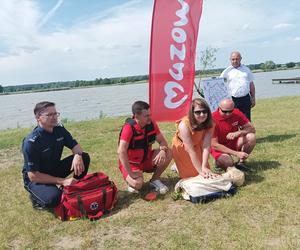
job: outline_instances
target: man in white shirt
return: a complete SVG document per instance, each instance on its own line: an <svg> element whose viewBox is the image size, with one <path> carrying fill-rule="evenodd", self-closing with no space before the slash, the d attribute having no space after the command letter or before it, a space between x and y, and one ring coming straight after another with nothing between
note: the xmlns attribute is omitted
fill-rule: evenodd
<svg viewBox="0 0 300 250"><path fill-rule="evenodd" d="M252 73L249 68L241 63L241 58L242 60L241 54L237 51L233 51L230 56L231 66L228 67L222 72L220 77L224 77L227 81L229 92L235 105L235 108L237 108L246 115L246 116L251 122L251 108L255 106L255 92L254 77Z"/></svg>

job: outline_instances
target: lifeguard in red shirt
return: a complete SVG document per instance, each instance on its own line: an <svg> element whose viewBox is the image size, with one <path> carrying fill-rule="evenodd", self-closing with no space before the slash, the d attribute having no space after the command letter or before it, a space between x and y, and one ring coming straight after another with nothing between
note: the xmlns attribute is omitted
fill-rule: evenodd
<svg viewBox="0 0 300 250"><path fill-rule="evenodd" d="M153 175L150 181L150 187L162 194L164 194L168 191L168 187L161 182L160 177L169 164L172 158L172 154L169 148L166 140L160 131L158 126L155 122L151 120L149 103L141 101L136 101L132 106L133 119L127 119L127 120L120 133L118 152L119 156L119 167L128 185L128 191L130 192L137 193L141 189L144 182L143 172L153 172ZM152 143L158 142L160 148L156 149L152 149Z"/></svg>
<svg viewBox="0 0 300 250"><path fill-rule="evenodd" d="M256 144L255 129L246 116L239 110L234 108L234 102L230 99L225 99L220 102L219 107L212 115L213 119L215 123L215 128L211 143L211 155L215 158L217 166L226 169L234 165L234 161L233 156L237 157L239 161L235 166L240 169L245 171L249 170L244 164L245 161L249 156Z"/></svg>

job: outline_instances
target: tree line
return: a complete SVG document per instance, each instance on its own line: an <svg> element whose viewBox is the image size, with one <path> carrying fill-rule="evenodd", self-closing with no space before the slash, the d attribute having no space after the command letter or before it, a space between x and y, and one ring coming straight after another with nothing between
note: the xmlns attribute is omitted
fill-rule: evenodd
<svg viewBox="0 0 300 250"><path fill-rule="evenodd" d="M0 85L0 93L26 92L40 91L59 90L75 88L83 87L98 86L104 86L114 84L123 84L144 81L148 80L148 75L139 75L135 76L132 76L112 78L97 78L94 80L82 80L68 81L52 82L46 83L28 84L9 86L4 87Z"/></svg>
<svg viewBox="0 0 300 250"><path fill-rule="evenodd" d="M85 80L65 81L44 83L32 84L28 84L9 86L4 87L0 84L0 93L30 92L37 91L41 91L58 90L74 88L94 86L105 86L115 84L122 84L140 82L144 81L148 81L150 75L138 75L136 76L117 77L111 78L97 78L94 80ZM300 67L300 62L291 62L284 64L277 64L272 61L267 61L264 63L246 65L252 70L259 70L266 71L284 69L290 69L296 67ZM221 73L224 68L212 69L206 69L204 66L204 69L195 71L196 75L216 75ZM206 61L209 59L200 59ZM213 54L209 56L212 58Z"/></svg>

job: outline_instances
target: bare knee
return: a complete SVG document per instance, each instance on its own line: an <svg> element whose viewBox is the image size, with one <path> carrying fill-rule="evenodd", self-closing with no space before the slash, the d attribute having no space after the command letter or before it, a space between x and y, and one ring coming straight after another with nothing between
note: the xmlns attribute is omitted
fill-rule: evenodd
<svg viewBox="0 0 300 250"><path fill-rule="evenodd" d="M216 161L217 166L223 168L223 169L227 169L227 167L229 167L233 166L234 163L231 157L227 154L222 154Z"/></svg>
<svg viewBox="0 0 300 250"><path fill-rule="evenodd" d="M256 143L256 137L254 133L248 133L246 136L247 143L252 146L254 146Z"/></svg>
<svg viewBox="0 0 300 250"><path fill-rule="evenodd" d="M170 163L172 159L172 152L170 148L169 148L164 152L166 153L166 157L164 162L157 164L158 169L159 168L161 168L165 169Z"/></svg>
<svg viewBox="0 0 300 250"><path fill-rule="evenodd" d="M139 177L135 179L132 178L128 175L126 179L126 180L130 187L131 186L133 188L137 190L140 190L142 187L144 182L143 177Z"/></svg>

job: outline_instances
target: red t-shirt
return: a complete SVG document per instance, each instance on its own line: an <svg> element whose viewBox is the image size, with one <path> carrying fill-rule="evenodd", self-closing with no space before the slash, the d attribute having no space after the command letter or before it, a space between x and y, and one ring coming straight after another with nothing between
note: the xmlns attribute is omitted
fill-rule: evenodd
<svg viewBox="0 0 300 250"><path fill-rule="evenodd" d="M130 124L126 123L128 124L125 124L122 130L121 137L120 135L120 140L123 140L129 143L130 143L131 140L133 136L133 132ZM141 128L139 124L137 122L134 126L134 127L138 133L143 133L141 134L145 135L145 128ZM158 126L156 122L152 121L156 135L160 134L160 131ZM152 144L150 144L148 150L149 153L152 148Z"/></svg>
<svg viewBox="0 0 300 250"><path fill-rule="evenodd" d="M235 132L239 130L239 127L243 126L248 123L249 123L249 121L245 115L240 111L238 109L234 109L234 110L230 116L222 116L219 111L220 110L216 110L212 115L213 119L215 123L215 128L213 136L213 138L217 138L218 142L219 143L233 149L235 148L238 137L234 140L228 140L226 137L228 133Z"/></svg>

